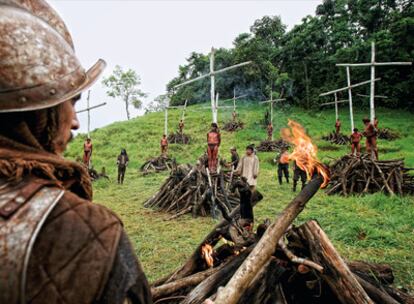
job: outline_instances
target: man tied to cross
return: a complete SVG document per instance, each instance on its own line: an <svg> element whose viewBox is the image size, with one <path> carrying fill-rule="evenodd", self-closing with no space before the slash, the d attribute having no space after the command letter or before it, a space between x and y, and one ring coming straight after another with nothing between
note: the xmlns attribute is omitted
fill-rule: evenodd
<svg viewBox="0 0 414 304"><path fill-rule="evenodd" d="M83 147L84 153L83 157L83 161L84 165L88 168L90 168L91 154L92 156L93 149L93 145L89 136L85 141Z"/></svg>
<svg viewBox="0 0 414 304"><path fill-rule="evenodd" d="M211 131L207 133L207 150L208 164L208 168L211 173L213 173L217 172L218 156L219 147L221 143L221 135L218 129L218 124L213 122L211 125Z"/></svg>
<svg viewBox="0 0 414 304"><path fill-rule="evenodd" d="M161 141L160 140L161 155L165 157L168 155L168 140L166 134L163 134Z"/></svg>

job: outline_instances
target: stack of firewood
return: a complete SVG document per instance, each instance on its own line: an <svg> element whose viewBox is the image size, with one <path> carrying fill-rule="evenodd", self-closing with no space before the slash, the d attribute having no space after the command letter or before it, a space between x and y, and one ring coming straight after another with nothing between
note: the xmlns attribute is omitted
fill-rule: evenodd
<svg viewBox="0 0 414 304"><path fill-rule="evenodd" d="M109 176L106 174L106 170L103 166L100 173L92 167L88 169L88 172L92 181L95 181L104 178L109 180Z"/></svg>
<svg viewBox="0 0 414 304"><path fill-rule="evenodd" d="M408 174L409 169L405 168L403 159L378 161L371 159L367 154L360 157L350 155L346 155L341 158L332 164L330 168L331 172L331 178L327 192L327 194L338 194L346 196L348 195L381 192L393 195L396 194L401 195L414 194L414 176Z"/></svg>
<svg viewBox="0 0 414 304"><path fill-rule="evenodd" d="M392 287L394 277L391 268L387 265L362 262L349 262L342 258L325 233L316 221L310 221L298 227L291 227L292 222L304 208L306 203L315 193L323 181L319 177L312 180L290 204L278 215L273 223L266 222L258 226L255 234L239 225L239 208L232 212L230 221L223 220L204 239L185 263L174 272L154 282L151 286L154 303L202 304L208 298L218 304L242 304L293 303L298 304L321 303L385 304L414 303L414 298L402 291ZM224 239L228 241L218 243Z"/></svg>
<svg viewBox="0 0 414 304"><path fill-rule="evenodd" d="M283 148L289 148L289 143L288 143L282 139L278 139L280 140L272 141L266 140L261 142L257 147L257 151L262 152L274 152L279 151Z"/></svg>
<svg viewBox="0 0 414 304"><path fill-rule="evenodd" d="M164 171L171 170L176 167L176 160L163 155L159 156L148 160L140 167L140 171L145 175L150 173Z"/></svg>
<svg viewBox="0 0 414 304"><path fill-rule="evenodd" d="M144 203L145 207L173 214L169 219L173 219L188 213L191 213L193 217L202 216L211 216L215 217L224 212L229 212L239 205L239 192L235 190L235 185L244 183L247 186L246 182L235 176L233 171L226 174L223 172L216 174L210 174L203 164L200 161L199 165L194 166L190 165L181 165L176 168L161 186L159 191Z"/></svg>
<svg viewBox="0 0 414 304"><path fill-rule="evenodd" d="M233 120L228 122L223 126L223 128L222 129L229 132L235 132L243 129L244 127L244 123L241 121L237 121Z"/></svg>
<svg viewBox="0 0 414 304"><path fill-rule="evenodd" d="M325 136L322 136L322 139L330 142L334 144L341 145L346 145L350 144L350 137L347 136L341 133L332 132Z"/></svg>
<svg viewBox="0 0 414 304"><path fill-rule="evenodd" d="M377 135L379 139L388 140L392 141L400 138L400 134L396 131L388 128L380 128L378 131L378 135Z"/></svg>
<svg viewBox="0 0 414 304"><path fill-rule="evenodd" d="M170 133L170 135L168 137L168 142L174 144L189 144L191 138L187 135L183 133L177 132L175 133Z"/></svg>

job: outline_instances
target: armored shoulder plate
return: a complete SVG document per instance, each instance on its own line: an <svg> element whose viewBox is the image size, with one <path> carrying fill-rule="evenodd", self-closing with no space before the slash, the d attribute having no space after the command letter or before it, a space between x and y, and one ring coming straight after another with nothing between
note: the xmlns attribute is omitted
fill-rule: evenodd
<svg viewBox="0 0 414 304"><path fill-rule="evenodd" d="M31 252L37 236L45 220L64 194L64 190L56 187L46 187L48 183L41 180L33 180L29 182L23 182L17 185L11 185L0 181L0 292L0 303L16 304L21 303L26 303L25 297L26 285L26 274Z"/></svg>

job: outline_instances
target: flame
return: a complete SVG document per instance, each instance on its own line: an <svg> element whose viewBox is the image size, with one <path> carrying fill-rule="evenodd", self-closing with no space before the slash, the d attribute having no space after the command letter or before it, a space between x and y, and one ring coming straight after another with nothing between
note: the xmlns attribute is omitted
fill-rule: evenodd
<svg viewBox="0 0 414 304"><path fill-rule="evenodd" d="M290 153L289 158L290 160L294 160L299 168L303 170L307 173L308 178L311 178L315 173L321 175L323 179L323 183L321 186L322 189L328 185L330 179L328 170L319 160L317 156L317 147L312 143L312 139L307 135L305 129L298 123L292 120L289 120L288 123L289 128L285 128L281 130L281 135L284 140L294 145L294 149L292 153Z"/></svg>
<svg viewBox="0 0 414 304"><path fill-rule="evenodd" d="M208 244L204 244L201 248L201 256L205 261L208 267L210 268L214 266L213 252L213 248L212 246Z"/></svg>

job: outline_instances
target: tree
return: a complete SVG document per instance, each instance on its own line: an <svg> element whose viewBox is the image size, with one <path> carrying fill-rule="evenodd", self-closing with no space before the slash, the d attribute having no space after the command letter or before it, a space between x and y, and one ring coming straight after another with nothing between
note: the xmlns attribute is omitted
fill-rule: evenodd
<svg viewBox="0 0 414 304"><path fill-rule="evenodd" d="M154 100L147 105L145 109L145 114L153 112L158 112L164 110L165 108L168 104L170 98L167 93L166 95L161 95L157 96Z"/></svg>
<svg viewBox="0 0 414 304"><path fill-rule="evenodd" d="M107 95L114 98L120 97L125 103L127 118L129 121L130 117L129 107L131 104L134 108L139 109L142 107L142 102L141 98L148 96L138 88L141 84L141 80L138 74L134 70L130 69L123 71L121 67L117 65L114 70L112 74L108 77L103 79L102 83L107 89Z"/></svg>

